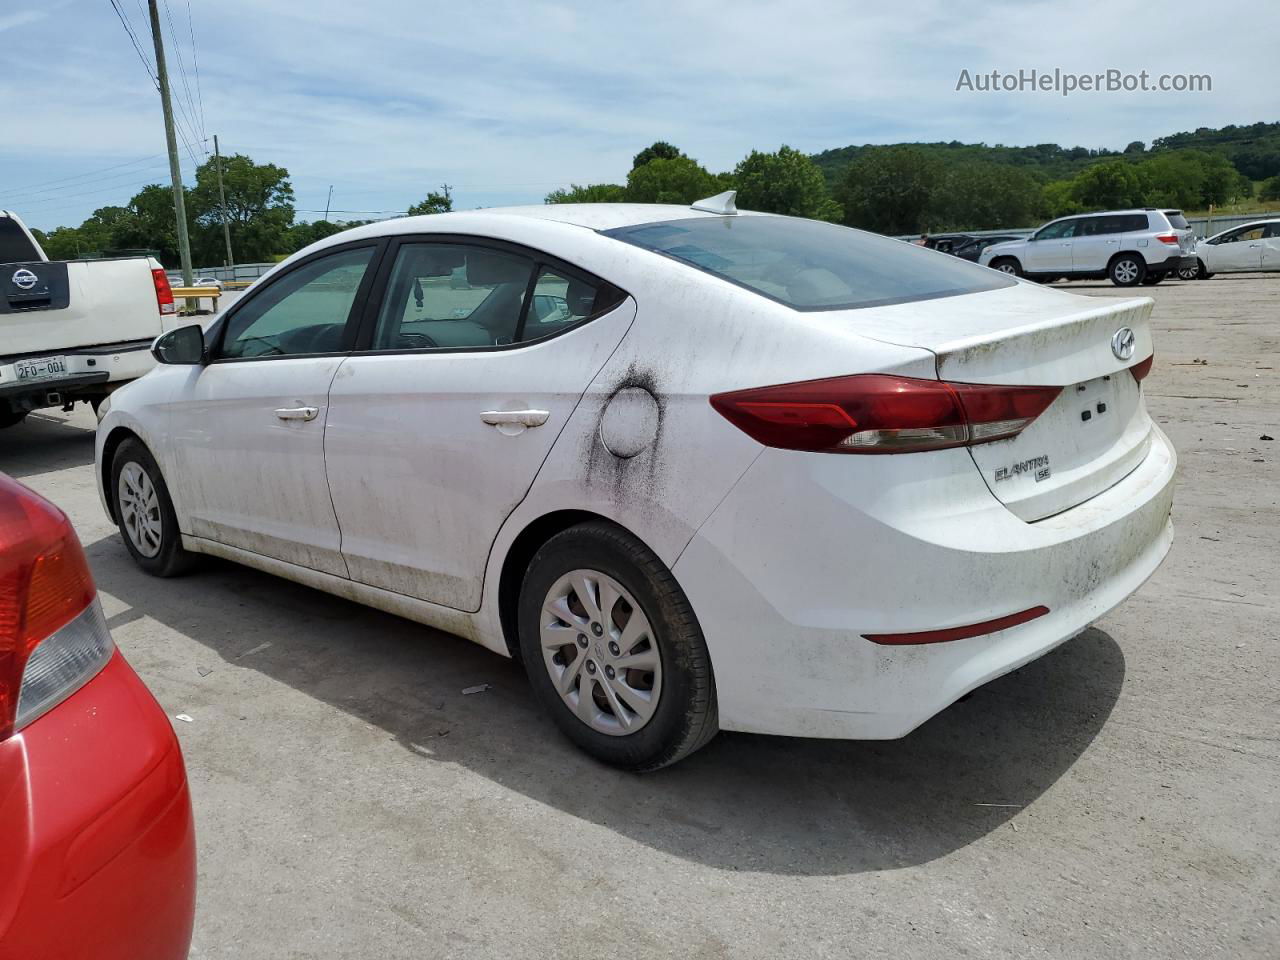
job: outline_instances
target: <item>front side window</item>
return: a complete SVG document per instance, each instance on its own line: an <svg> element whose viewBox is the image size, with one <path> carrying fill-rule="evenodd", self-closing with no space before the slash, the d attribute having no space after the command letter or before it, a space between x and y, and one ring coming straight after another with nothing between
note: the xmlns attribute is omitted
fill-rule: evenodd
<svg viewBox="0 0 1280 960"><path fill-rule="evenodd" d="M375 327L372 349L477 348L515 343L535 263L529 257L479 246L447 243L406 243L399 246Z"/></svg>
<svg viewBox="0 0 1280 960"><path fill-rule="evenodd" d="M324 256L295 269L259 292L228 317L226 332L217 355L217 359L242 359L272 356L339 352L344 349L346 329L353 305L374 251L374 247L361 247Z"/></svg>
<svg viewBox="0 0 1280 960"><path fill-rule="evenodd" d="M1034 240L1066 239L1074 236L1078 220L1063 220L1047 225L1035 234Z"/></svg>
<svg viewBox="0 0 1280 960"><path fill-rule="evenodd" d="M655 252L802 311L850 309L917 301L1003 288L1017 283L1005 275L957 258L941 257L923 248L885 237L814 220L762 215L694 217L606 230L603 235Z"/></svg>

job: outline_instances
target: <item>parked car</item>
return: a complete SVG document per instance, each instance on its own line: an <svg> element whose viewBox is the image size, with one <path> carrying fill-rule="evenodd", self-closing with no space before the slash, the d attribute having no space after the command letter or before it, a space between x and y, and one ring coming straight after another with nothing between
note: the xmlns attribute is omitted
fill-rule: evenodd
<svg viewBox="0 0 1280 960"><path fill-rule="evenodd" d="M1108 278L1118 286L1152 285L1183 267L1194 266L1194 234L1180 210L1138 209L1064 217L1046 224L1029 237L989 246L981 252L978 263L1009 274L1036 280Z"/></svg>
<svg viewBox="0 0 1280 960"><path fill-rule="evenodd" d="M1244 224L1221 232L1196 244L1194 272L1195 279L1207 279L1220 272L1259 272L1280 270L1280 218Z"/></svg>
<svg viewBox="0 0 1280 960"><path fill-rule="evenodd" d="M207 332L185 327L157 340L158 370L114 395L97 431L97 471L105 506L139 567L162 577L187 569L199 553L226 558L466 636L500 654L521 657L537 696L565 734L595 757L634 770L675 762L723 729L812 737L899 738L973 688L1054 648L1135 591L1169 549L1174 450L1146 412L1140 384L1152 363L1149 299L1102 301L1049 290L884 237L816 221L734 211L731 193L692 205L547 205L413 217L358 227L304 249L263 278Z"/></svg>
<svg viewBox="0 0 1280 960"><path fill-rule="evenodd" d="M27 488L0 473L0 865L0 957L4 960L179 960L187 956L192 929L195 887L195 858L191 806L181 752L168 719L113 644L79 540L66 515Z"/></svg>
<svg viewBox="0 0 1280 960"><path fill-rule="evenodd" d="M0 210L0 429L21 422L32 410L48 407L67 407L81 400L96 405L115 388L146 373L154 364L149 348L154 338L172 327L177 311L168 280L156 259L145 257L93 260L49 261L39 244L16 214Z"/></svg>

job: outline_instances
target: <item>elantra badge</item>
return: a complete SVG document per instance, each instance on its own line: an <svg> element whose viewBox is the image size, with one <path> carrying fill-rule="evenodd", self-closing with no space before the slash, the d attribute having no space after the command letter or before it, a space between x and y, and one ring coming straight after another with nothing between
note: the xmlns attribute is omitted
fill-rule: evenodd
<svg viewBox="0 0 1280 960"><path fill-rule="evenodd" d="M1136 336L1133 330L1126 326L1116 331L1112 338L1111 345L1114 355L1121 360L1128 360L1133 356L1136 344Z"/></svg>
<svg viewBox="0 0 1280 960"><path fill-rule="evenodd" d="M31 290L39 281L39 277L27 268L20 268L11 276L11 282L18 288L22 290Z"/></svg>

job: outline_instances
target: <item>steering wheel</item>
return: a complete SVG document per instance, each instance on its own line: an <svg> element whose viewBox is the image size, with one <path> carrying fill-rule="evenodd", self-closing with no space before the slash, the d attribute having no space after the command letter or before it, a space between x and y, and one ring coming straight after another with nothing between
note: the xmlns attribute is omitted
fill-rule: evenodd
<svg viewBox="0 0 1280 960"><path fill-rule="evenodd" d="M408 349L420 348L424 347L431 348L438 348L439 344L432 338L425 334L413 332L401 332L399 336L400 340L404 344L403 348Z"/></svg>

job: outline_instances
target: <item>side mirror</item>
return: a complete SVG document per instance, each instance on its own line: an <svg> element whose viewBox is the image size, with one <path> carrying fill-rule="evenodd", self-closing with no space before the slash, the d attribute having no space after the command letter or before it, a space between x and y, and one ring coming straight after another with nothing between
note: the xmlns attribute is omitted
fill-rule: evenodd
<svg viewBox="0 0 1280 960"><path fill-rule="evenodd" d="M156 338L150 351L157 362L164 364L197 365L205 363L205 344L203 330L197 323L172 330Z"/></svg>

